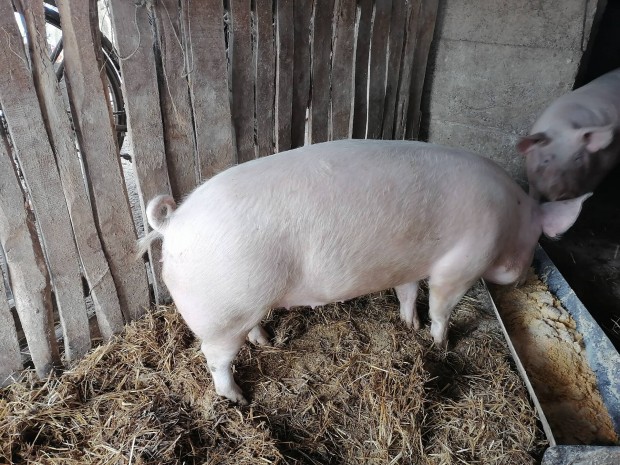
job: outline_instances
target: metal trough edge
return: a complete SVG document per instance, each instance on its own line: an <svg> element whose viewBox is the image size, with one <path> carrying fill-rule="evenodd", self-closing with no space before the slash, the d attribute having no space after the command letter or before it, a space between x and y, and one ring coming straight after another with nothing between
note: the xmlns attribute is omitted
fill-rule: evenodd
<svg viewBox="0 0 620 465"><path fill-rule="evenodd" d="M598 389L610 416L616 432L620 436L620 355L608 338L569 285L543 249L537 245L532 266L539 277L574 319L579 333L583 336L586 358L596 377ZM551 429L532 385L510 338L486 283L485 288L518 371L524 382L539 416L545 434L550 446L545 453L542 461L542 465L585 464L596 463L589 460L595 457L603 458L600 454L612 458L614 464L620 463L620 446L573 446L557 445ZM600 464L613 463L604 461Z"/></svg>

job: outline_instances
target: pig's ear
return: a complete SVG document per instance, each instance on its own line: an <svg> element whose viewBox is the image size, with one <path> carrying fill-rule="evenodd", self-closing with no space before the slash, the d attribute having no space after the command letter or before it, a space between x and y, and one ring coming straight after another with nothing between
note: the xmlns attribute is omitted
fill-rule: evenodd
<svg viewBox="0 0 620 465"><path fill-rule="evenodd" d="M577 219L581 210L583 202L590 197L593 193L588 193L577 198L569 200L544 203L540 205L542 212L542 227L544 234L550 238L557 238L571 227Z"/></svg>
<svg viewBox="0 0 620 465"><path fill-rule="evenodd" d="M525 155L533 146L538 145L544 145L549 144L550 140L546 134L541 132L542 133L538 133L522 137L517 144L517 149L521 154Z"/></svg>
<svg viewBox="0 0 620 465"><path fill-rule="evenodd" d="M603 127L582 128L578 130L578 136L588 152L593 153L606 148L612 142L614 135L614 131L613 126L607 126Z"/></svg>

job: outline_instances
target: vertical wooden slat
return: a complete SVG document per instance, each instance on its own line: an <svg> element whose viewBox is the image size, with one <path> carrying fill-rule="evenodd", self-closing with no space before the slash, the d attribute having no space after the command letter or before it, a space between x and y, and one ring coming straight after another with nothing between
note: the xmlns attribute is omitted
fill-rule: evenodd
<svg viewBox="0 0 620 465"><path fill-rule="evenodd" d="M171 194L166 161L158 87L153 48L153 32L149 22L149 12L146 7L141 7L123 0L110 0L111 14L120 59L123 92L128 123L131 132L132 158L135 171L143 219L146 226L145 203L159 194ZM155 242L149 249L150 264L154 272L153 283L156 304L170 301L170 295L162 280L161 242Z"/></svg>
<svg viewBox="0 0 620 465"><path fill-rule="evenodd" d="M291 121L292 109L293 65L294 45L293 0L279 0L277 4L277 60L276 83L276 120L275 124L276 140L276 151L279 152L287 150L291 148Z"/></svg>
<svg viewBox="0 0 620 465"><path fill-rule="evenodd" d="M0 272L0 388L15 380L13 375L23 369L18 338L14 320L6 297L6 291L1 269ZM0 192L4 193L2 189L3 184L1 180L2 176L0 173ZM0 219L2 216L2 207L0 204ZM3 234L0 234L0 244L4 242L1 238ZM0 245L0 256L4 255Z"/></svg>
<svg viewBox="0 0 620 465"><path fill-rule="evenodd" d="M388 44L392 0L377 0L375 7L374 22L372 30L369 82L368 124L367 137L371 139L376 139L381 137L382 133L382 123L384 107L387 48Z"/></svg>
<svg viewBox="0 0 620 465"><path fill-rule="evenodd" d="M401 60L403 48L403 44L405 37L404 30L406 15L405 0L392 0L392 9L389 36L389 52L387 72L385 102L383 120L382 139L392 139L394 132L395 109L398 90L399 78L401 71Z"/></svg>
<svg viewBox="0 0 620 465"><path fill-rule="evenodd" d="M360 0L359 5L359 14L356 51L355 86L354 109L352 138L365 138L366 134L368 107L367 93L368 91L368 69L370 45L372 13L373 7L372 0Z"/></svg>
<svg viewBox="0 0 620 465"><path fill-rule="evenodd" d="M13 145L32 199L37 221L40 228L65 341L65 355L68 360L74 360L87 352L91 346L88 321L82 287L78 257L67 207L53 153L48 139L31 73L22 45L22 37L17 27L10 2L0 2L0 59L8 72L0 73L0 101L7 122Z"/></svg>
<svg viewBox="0 0 620 465"><path fill-rule="evenodd" d="M117 290L122 309L127 320L141 317L150 302L148 284L144 264L134 258L136 235L121 169L105 84L105 69L98 61L95 53L100 46L93 42L92 28L97 27L96 3L92 0L57 0L62 22L64 50L65 76L75 126L88 178L97 227Z"/></svg>
<svg viewBox="0 0 620 465"><path fill-rule="evenodd" d="M27 341L36 372L40 377L47 376L54 366L60 366L60 357L54 331L50 285L48 273L44 261L43 253L39 245L32 215L27 213L24 198L4 138L4 134L0 134L0 242L6 257L9 276L17 313Z"/></svg>
<svg viewBox="0 0 620 465"><path fill-rule="evenodd" d="M88 284L101 334L106 341L113 334L122 331L124 322L115 286L97 233L79 160L76 151L73 132L66 110L53 66L48 57L48 46L46 38L43 4L37 0L23 0L26 26L28 32L35 87L42 105L46 125L54 150L64 193L83 270Z"/></svg>
<svg viewBox="0 0 620 465"><path fill-rule="evenodd" d="M305 143L307 110L309 100L311 69L311 47L310 36L313 4L313 0L294 0L294 34L293 85L291 128L291 148L302 147Z"/></svg>
<svg viewBox="0 0 620 465"><path fill-rule="evenodd" d="M250 0L230 0L231 33L229 48L231 65L232 95L232 117L235 133L238 162L241 163L256 158L256 153L254 141L255 123L254 112L255 108L254 95L254 81L251 24L251 5Z"/></svg>
<svg viewBox="0 0 620 465"><path fill-rule="evenodd" d="M332 43L332 22L334 10L334 0L316 0L313 37L312 42L312 76L311 80L312 94L310 118L310 143L315 143L327 141L329 136L330 92L330 79L331 63L330 59Z"/></svg>
<svg viewBox="0 0 620 465"><path fill-rule="evenodd" d="M419 131L421 112L420 106L421 102L427 63L430 47L433 37L437 14L438 4L438 0L423 0L420 12L418 31L418 38L416 46L413 67L413 71L410 92L410 99L407 120L407 130L406 135L408 139L417 139Z"/></svg>
<svg viewBox="0 0 620 465"><path fill-rule="evenodd" d="M221 0L205 0L200 2L190 1L186 17L185 32L189 62L189 80L195 130L196 144L199 162L200 180L203 181L236 163L237 159L233 140L224 31L223 14L223 5Z"/></svg>
<svg viewBox="0 0 620 465"><path fill-rule="evenodd" d="M259 157L274 153L274 126L275 70L276 65L275 56L275 40L274 31L273 0L256 0L256 6L257 36L256 40L257 48L255 55L256 91L256 114L257 136L257 149Z"/></svg>
<svg viewBox="0 0 620 465"><path fill-rule="evenodd" d="M357 7L355 1L345 0L338 0L335 16L332 70L332 92L331 99L332 121L332 139L338 139L349 138L351 134L352 124L351 116L352 112L353 94L354 60L354 44L356 11Z"/></svg>
<svg viewBox="0 0 620 465"><path fill-rule="evenodd" d="M186 77L187 69L187 63L181 27L182 22L181 17L182 11L179 7L179 0L161 0L155 3L155 10L158 35L158 47L161 57L160 97L164 136L165 149L171 188L174 197L179 200L188 194L197 186L199 177L194 142L192 116L188 82Z"/></svg>
<svg viewBox="0 0 620 465"><path fill-rule="evenodd" d="M406 33L401 70L401 77L399 83L398 97L396 107L394 139L403 139L406 133L407 115L409 107L411 80L413 70L415 53L418 35L418 23L421 5L423 0L414 0L408 3L406 28Z"/></svg>

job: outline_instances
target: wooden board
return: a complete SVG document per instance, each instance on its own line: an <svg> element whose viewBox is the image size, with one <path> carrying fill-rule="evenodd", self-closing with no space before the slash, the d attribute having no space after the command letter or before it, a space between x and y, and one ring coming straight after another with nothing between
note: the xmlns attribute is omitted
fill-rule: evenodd
<svg viewBox="0 0 620 465"><path fill-rule="evenodd" d="M255 64L256 84L256 116L257 138L257 153L259 157L274 153L274 130L275 80L276 63L273 6L273 0L256 0L256 19L257 23L256 30L257 35L256 42Z"/></svg>
<svg viewBox="0 0 620 465"><path fill-rule="evenodd" d="M0 387L10 384L16 377L15 375L20 372L23 368L18 338L14 320L6 297L6 291L1 269L0 271ZM4 242L0 235L0 244ZM0 246L0 255L4 254ZM0 179L0 187L3 183ZM0 211L0 218L2 213Z"/></svg>
<svg viewBox="0 0 620 465"><path fill-rule="evenodd" d="M384 113L383 117L382 138L387 140L393 139L396 103L398 91L399 79L401 72L401 61L403 48L403 44L405 37L404 29L406 17L406 0L392 0L392 7L391 20L389 32L389 51L387 71Z"/></svg>
<svg viewBox="0 0 620 465"><path fill-rule="evenodd" d="M112 276L98 236L75 144L73 131L65 107L54 69L48 57L43 5L39 0L22 0L25 7L25 21L29 36L37 39L29 41L35 86L40 100L43 102L42 109L48 133L55 152L56 160L82 266L88 284L101 334L105 340L123 330L124 320Z"/></svg>
<svg viewBox="0 0 620 465"><path fill-rule="evenodd" d="M159 194L171 194L166 161L157 77L155 68L153 36L147 7L139 7L124 0L109 0L112 22L115 33L120 60L123 92L128 125L131 131L132 161L136 176L144 226L148 224L145 212L145 204ZM149 249L149 262L154 272L153 287L156 304L171 302L169 293L162 279L161 241L155 241Z"/></svg>
<svg viewBox="0 0 620 465"><path fill-rule="evenodd" d="M370 47L371 27L373 8L372 0L360 0L359 5L359 16L356 49L356 53L354 111L353 121L352 138L366 138L367 119L368 113L368 68Z"/></svg>
<svg viewBox="0 0 620 465"><path fill-rule="evenodd" d="M42 238L61 324L65 338L65 356L69 361L79 358L89 350L91 345L87 314L83 294L78 255L67 207L53 152L48 139L31 73L23 47L16 47L15 44L21 44L22 39L13 15L12 4L0 1L0 59L8 72L0 73L0 102L7 122L15 153L17 157L32 200L37 222Z"/></svg>
<svg viewBox="0 0 620 465"><path fill-rule="evenodd" d="M418 31L418 38L415 51L411 84L410 91L410 99L407 120L407 130L406 135L407 139L418 139L421 112L420 108L429 51L433 37L437 14L438 4L438 0L423 0L420 12Z"/></svg>
<svg viewBox="0 0 620 465"><path fill-rule="evenodd" d="M384 110L385 92L386 63L389 33L392 0L376 0L375 11L371 42L371 52L369 74L368 128L367 133L368 139L379 139L382 135L382 123Z"/></svg>
<svg viewBox="0 0 620 465"><path fill-rule="evenodd" d="M332 43L332 22L334 11L334 0L315 0L315 11L312 52L312 72L311 83L312 93L310 119L310 143L317 143L327 141L329 137L330 121L330 85L331 63L330 59Z"/></svg>
<svg viewBox="0 0 620 465"><path fill-rule="evenodd" d="M296 148L304 145L306 137L306 123L310 92L311 64L311 26L313 2L306 0L294 0L294 34L293 85L291 128L291 147Z"/></svg>
<svg viewBox="0 0 620 465"><path fill-rule="evenodd" d="M229 52L231 64L232 94L232 117L235 133L238 164L256 158L256 153L254 141L255 127L254 112L255 108L254 95L254 82L251 23L251 5L250 0L230 0L231 30Z"/></svg>
<svg viewBox="0 0 620 465"><path fill-rule="evenodd" d="M351 116L352 112L353 94L354 59L354 46L356 11L357 7L355 2L347 0L339 0L334 19L333 57L332 66L332 92L331 99L332 121L332 136L333 140L349 138L351 134L352 124Z"/></svg>
<svg viewBox="0 0 620 465"><path fill-rule="evenodd" d="M70 98L73 118L87 174L96 224L117 290L122 311L127 320L139 318L150 305L149 289L144 264L135 259L136 235L120 164L115 132L113 128L110 108L104 83L105 78L104 69L97 60L91 25L91 10L97 6L92 1L74 0L56 0L63 20L62 26L64 49L65 77Z"/></svg>
<svg viewBox="0 0 620 465"><path fill-rule="evenodd" d="M277 39L276 104L276 117L275 122L276 144L276 151L279 152L287 150L291 148L291 128L292 106L293 70L294 43L293 12L293 0L279 0L277 6Z"/></svg>
<svg viewBox="0 0 620 465"><path fill-rule="evenodd" d="M396 106L394 136L395 139L404 139L406 132L407 118L409 106L411 81L414 63L414 58L418 36L418 22L420 15L420 11L422 0L414 0L408 3L407 14L407 18L405 26L405 39L401 69L401 75Z"/></svg>
<svg viewBox="0 0 620 465"><path fill-rule="evenodd" d="M51 296L51 289L42 251L38 241L32 215L27 213L25 207L26 203L8 151L4 134L0 133L0 207L0 243L7 260L10 281L17 313L27 341L36 372L41 377L46 376L55 366L60 366L60 356L54 332ZM10 364L2 369L6 370L14 368L17 361L13 359Z"/></svg>
<svg viewBox="0 0 620 465"><path fill-rule="evenodd" d="M161 64L159 68L160 96L165 148L170 183L172 192L175 199L179 200L190 193L197 186L199 177L194 140L192 113L187 75L188 69L188 61L185 47L186 43L181 26L183 22L182 16L183 12L179 7L179 0L161 0L156 2L154 7L158 36L158 49L160 54Z"/></svg>
<svg viewBox="0 0 620 465"><path fill-rule="evenodd" d="M187 22L184 26L185 35L187 42L186 52L189 58L189 68L188 75L195 128L196 145L199 163L200 182L205 180L238 162L234 146L229 95L227 63L224 32L223 5L221 0L205 0L201 2L190 2L186 18Z"/></svg>

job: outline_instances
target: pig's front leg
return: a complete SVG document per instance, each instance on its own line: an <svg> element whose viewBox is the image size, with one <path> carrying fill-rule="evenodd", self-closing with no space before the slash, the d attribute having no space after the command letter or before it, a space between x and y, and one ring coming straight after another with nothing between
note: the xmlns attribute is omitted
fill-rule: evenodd
<svg viewBox="0 0 620 465"><path fill-rule="evenodd" d="M447 348L447 340L448 324L450 316L452 310L472 285L474 281L468 280L462 280L454 281L439 279L435 280L431 277L429 284L429 315L431 319L431 326L430 333L434 340L435 344L443 348Z"/></svg>
<svg viewBox="0 0 620 465"><path fill-rule="evenodd" d="M206 357L208 366L211 373L215 389L217 394L225 397L232 401L242 405L249 404L243 395L241 388L234 381L231 364L244 342L244 337L234 337L227 340L220 339L216 340L204 340L200 348Z"/></svg>
<svg viewBox="0 0 620 465"><path fill-rule="evenodd" d="M419 330L420 326L420 321L417 313L416 304L418 289L418 282L414 282L410 283L406 283L394 288L400 303L400 319L406 324L408 328L414 327L415 330Z"/></svg>

